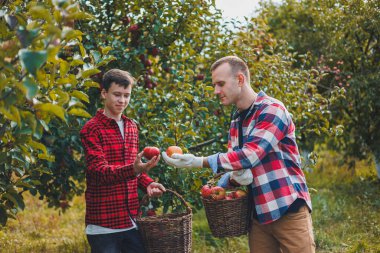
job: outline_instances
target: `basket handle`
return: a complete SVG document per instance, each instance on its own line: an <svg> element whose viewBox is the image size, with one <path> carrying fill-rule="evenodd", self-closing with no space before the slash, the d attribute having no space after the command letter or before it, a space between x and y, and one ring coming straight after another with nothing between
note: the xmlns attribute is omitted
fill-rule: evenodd
<svg viewBox="0 0 380 253"><path fill-rule="evenodd" d="M187 213L188 214L190 214L192 211L191 207L188 204L181 195L174 191L169 189L165 189L167 190L163 193L165 193L169 192L173 194L180 199L181 203L186 207ZM150 198L147 194L142 198L141 203L144 203ZM140 205L138 212L138 216L140 219L141 215L141 211L140 213L141 207L144 205Z"/></svg>
<svg viewBox="0 0 380 253"><path fill-rule="evenodd" d="M222 176L223 175L227 173L228 172L222 172L215 174L211 179L207 181L207 184L212 185L214 185L216 180Z"/></svg>

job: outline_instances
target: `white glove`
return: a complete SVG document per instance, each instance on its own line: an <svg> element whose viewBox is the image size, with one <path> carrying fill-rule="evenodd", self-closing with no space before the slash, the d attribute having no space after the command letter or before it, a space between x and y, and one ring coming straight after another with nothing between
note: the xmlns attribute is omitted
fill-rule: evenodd
<svg viewBox="0 0 380 253"><path fill-rule="evenodd" d="M197 157L191 154L183 154L185 155L178 154L174 154L170 157L165 153L167 152L162 152L162 156L166 163L171 166L179 168L202 168L203 166L203 157Z"/></svg>
<svg viewBox="0 0 380 253"><path fill-rule="evenodd" d="M231 177L229 178L234 180L241 185L248 185L252 183L253 181L253 176L251 170L247 169L243 169L241 170L233 171L230 176Z"/></svg>

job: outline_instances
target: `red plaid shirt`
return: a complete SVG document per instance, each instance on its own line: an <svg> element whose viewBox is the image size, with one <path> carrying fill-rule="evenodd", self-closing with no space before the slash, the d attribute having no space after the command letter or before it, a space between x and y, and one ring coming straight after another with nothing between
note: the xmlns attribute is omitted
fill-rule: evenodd
<svg viewBox="0 0 380 253"><path fill-rule="evenodd" d="M229 171L234 170L249 169L253 176L253 183L251 184L257 217L260 223L265 224L270 223L280 218L284 215L292 203L297 199L303 199L311 210L311 201L303 171L301 169L301 162L295 136L295 126L289 113L281 102L267 95L261 91L258 95L256 100L243 121L242 131L243 137L243 147L239 149L239 135L238 130L239 118L233 119L230 127L227 153L220 153L213 155L208 158L213 171Z"/></svg>
<svg viewBox="0 0 380 253"><path fill-rule="evenodd" d="M128 209L132 217L136 217L138 210L139 204L137 188L138 186L144 190L153 180L144 173L136 177L133 167L134 161L138 152L138 130L136 124L132 121L122 114L122 119L124 122L124 140L121 134L119 127L116 121L107 117L103 114L103 110L99 110L94 117L85 124L80 133L82 143L85 150L85 154L87 165L86 175L87 187L85 194L86 204L86 214L85 223L114 229L127 228L132 227L132 223L129 214Z"/></svg>

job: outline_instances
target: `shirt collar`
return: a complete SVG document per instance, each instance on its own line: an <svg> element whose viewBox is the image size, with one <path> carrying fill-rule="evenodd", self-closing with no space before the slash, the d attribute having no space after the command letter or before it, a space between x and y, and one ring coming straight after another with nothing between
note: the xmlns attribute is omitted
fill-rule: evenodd
<svg viewBox="0 0 380 253"><path fill-rule="evenodd" d="M252 104L256 105L260 105L263 101L265 97L267 97L266 93L263 91L259 91L259 93L257 95L255 102Z"/></svg>
<svg viewBox="0 0 380 253"><path fill-rule="evenodd" d="M243 114L245 119L248 115L252 115L252 114L255 110L255 106L260 105L263 101L266 96L265 92L261 91L257 94L257 96L255 100L250 107L240 112L237 109L233 114L232 119L236 119L240 117ZM243 118L242 120L244 120Z"/></svg>
<svg viewBox="0 0 380 253"><path fill-rule="evenodd" d="M96 114L95 117L101 122L105 125L110 126L108 125L114 124L111 122L113 122L117 123L116 122L114 119L110 118L105 115L104 114L104 109L99 109ZM125 122L127 118L123 113L121 116L121 119Z"/></svg>

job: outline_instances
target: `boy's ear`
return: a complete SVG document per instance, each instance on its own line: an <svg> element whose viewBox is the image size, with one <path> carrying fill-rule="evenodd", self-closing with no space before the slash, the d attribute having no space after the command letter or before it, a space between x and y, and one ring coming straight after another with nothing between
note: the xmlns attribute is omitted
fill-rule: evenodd
<svg viewBox="0 0 380 253"><path fill-rule="evenodd" d="M105 99L106 90L103 88L101 91L101 98Z"/></svg>

